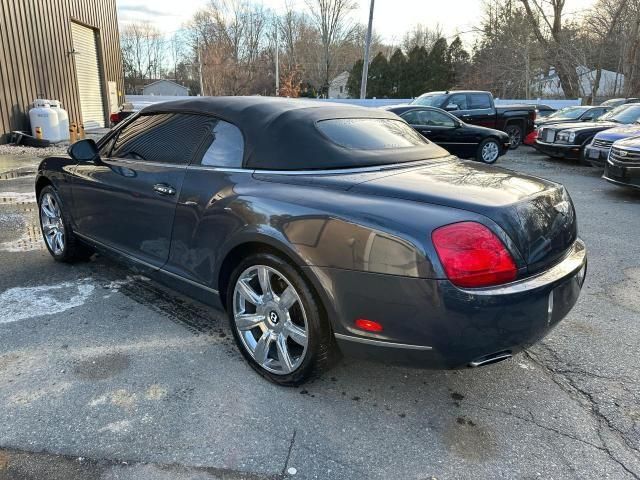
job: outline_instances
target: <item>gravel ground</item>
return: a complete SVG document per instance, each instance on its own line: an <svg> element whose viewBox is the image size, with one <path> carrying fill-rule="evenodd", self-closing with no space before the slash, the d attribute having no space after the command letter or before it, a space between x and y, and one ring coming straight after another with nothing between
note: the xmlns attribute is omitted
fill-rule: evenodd
<svg viewBox="0 0 640 480"><path fill-rule="evenodd" d="M36 157L43 158L48 156L65 154L67 149L70 144L68 141L64 141L44 148L38 148L21 145L0 144L0 157L4 156L24 158L25 157L32 158ZM86 132L86 138L91 138L96 140L103 136L106 131L105 129L99 129Z"/></svg>
<svg viewBox="0 0 640 480"><path fill-rule="evenodd" d="M473 371L422 371L346 359L321 379L299 389L278 388L254 374L237 352L222 314L173 292L102 257L73 266L54 263L44 249L37 225L37 211L32 190L38 153L0 154L0 432L0 479L140 479L433 479L529 479L640 478L640 328L640 258L638 213L640 193L605 183L596 170L548 159L524 147L501 158L500 166L564 182L576 203L581 235L589 247L589 273L580 301L566 319L541 343L513 360Z"/></svg>

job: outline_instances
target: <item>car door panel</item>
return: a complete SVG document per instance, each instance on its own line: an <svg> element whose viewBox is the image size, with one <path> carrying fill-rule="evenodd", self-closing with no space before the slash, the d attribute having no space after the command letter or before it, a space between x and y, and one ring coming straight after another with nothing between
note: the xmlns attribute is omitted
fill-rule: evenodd
<svg viewBox="0 0 640 480"><path fill-rule="evenodd" d="M177 199L182 185L186 166L155 164L114 158L110 158L93 165L79 164L76 168L76 181L73 188L76 224L78 232L106 245L133 256L155 267L161 267L168 258L171 232ZM154 187L158 185L174 188L174 194L158 192Z"/></svg>
<svg viewBox="0 0 640 480"><path fill-rule="evenodd" d="M207 142L207 147L199 157L194 158L186 170L184 183L179 195L176 211L169 258L164 270L189 281L208 288L217 289L217 280L214 276L221 249L231 235L252 221L244 215L254 215L253 210L246 204L246 200L237 201L239 195L238 184L248 185L251 179L252 171L243 169L244 141L242 134L237 127L220 119L210 126L212 130Z"/></svg>
<svg viewBox="0 0 640 480"><path fill-rule="evenodd" d="M123 127L118 133L109 157L94 162L79 164L76 168L76 182L73 188L75 210L74 215L79 233L157 268L162 267L168 259L175 211L180 194L187 166L191 158L198 150L204 134L203 116L180 114L156 114L137 117Z"/></svg>

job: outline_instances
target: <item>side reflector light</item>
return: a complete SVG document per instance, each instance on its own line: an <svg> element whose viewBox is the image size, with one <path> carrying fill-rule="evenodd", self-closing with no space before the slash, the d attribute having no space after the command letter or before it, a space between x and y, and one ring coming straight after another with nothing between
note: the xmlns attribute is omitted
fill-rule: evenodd
<svg viewBox="0 0 640 480"><path fill-rule="evenodd" d="M378 333L383 331L383 326L379 323L374 321L360 318L362 319L356 319L355 324L356 328L360 329L365 331Z"/></svg>
<svg viewBox="0 0 640 480"><path fill-rule="evenodd" d="M432 241L448 278L455 285L468 288L477 288L498 285L515 280L517 273L516 265L510 253L500 239L488 228L480 223L472 222L462 222L440 227L432 232Z"/></svg>

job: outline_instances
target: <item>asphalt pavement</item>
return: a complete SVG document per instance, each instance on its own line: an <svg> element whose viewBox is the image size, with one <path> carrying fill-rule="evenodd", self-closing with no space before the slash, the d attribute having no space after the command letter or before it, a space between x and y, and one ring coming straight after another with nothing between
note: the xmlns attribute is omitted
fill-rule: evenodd
<svg viewBox="0 0 640 480"><path fill-rule="evenodd" d="M590 478L639 479L640 471L640 192L609 185L597 170L542 156L525 147L500 158L499 166L563 182L576 202L581 236L589 249L589 270L581 298L571 313L544 341L510 361L474 370L427 371L345 359L322 378L299 388L276 387L254 373L237 351L223 314L176 293L102 256L74 266L54 262L46 251L39 232L33 184L38 159L24 154L0 156L0 480L7 479L311 479L583 479Z"/></svg>

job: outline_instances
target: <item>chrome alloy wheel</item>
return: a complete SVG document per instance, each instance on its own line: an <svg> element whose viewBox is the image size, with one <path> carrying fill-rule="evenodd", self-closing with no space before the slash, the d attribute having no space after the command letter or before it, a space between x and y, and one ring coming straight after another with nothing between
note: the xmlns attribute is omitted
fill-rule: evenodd
<svg viewBox="0 0 640 480"><path fill-rule="evenodd" d="M65 233L64 224L62 219L60 207L55 197L50 193L45 193L41 199L40 208L40 217L42 230L47 244L50 249L55 255L59 255L64 251L65 243Z"/></svg>
<svg viewBox="0 0 640 480"><path fill-rule="evenodd" d="M499 148L497 144L492 141L488 141L482 148L481 154L483 161L487 163L491 163L495 162L499 155Z"/></svg>
<svg viewBox="0 0 640 480"><path fill-rule="evenodd" d="M307 352L308 334L308 325L305 311L300 297L291 283L283 274L271 267L263 265L254 265L242 272L235 284L233 296L233 312L236 330L244 346L254 360L267 371L280 375L286 375L297 369L302 363Z"/></svg>

